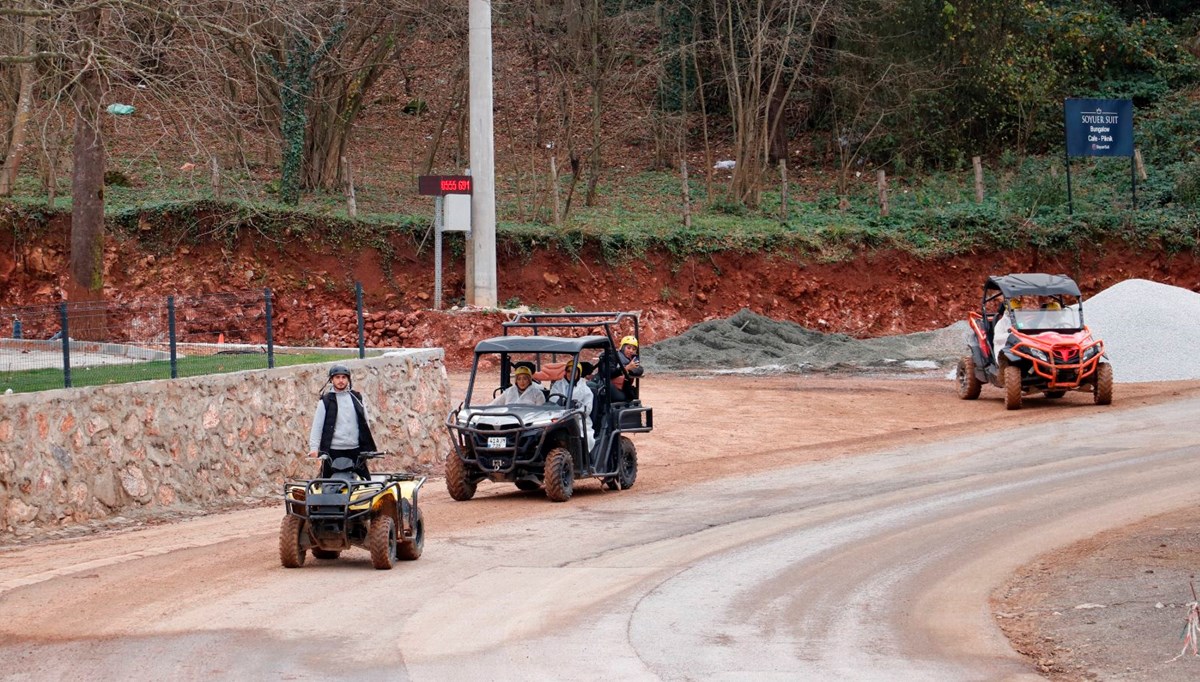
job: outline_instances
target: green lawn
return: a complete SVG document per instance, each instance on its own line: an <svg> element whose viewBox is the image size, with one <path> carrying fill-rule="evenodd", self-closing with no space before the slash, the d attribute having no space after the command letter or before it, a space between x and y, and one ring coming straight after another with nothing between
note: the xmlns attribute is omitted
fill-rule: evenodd
<svg viewBox="0 0 1200 682"><path fill-rule="evenodd" d="M118 384L130 382L170 378L170 361L148 361L139 363L106 365L71 368L72 387ZM177 363L179 377L187 377L267 368L267 357L265 353L223 354L180 358ZM0 392L10 388L16 393L64 388L63 371L59 368L19 371L0 372ZM275 353L275 367L328 362L337 359L339 355L326 353L293 354ZM347 349L347 357L352 357L353 351Z"/></svg>

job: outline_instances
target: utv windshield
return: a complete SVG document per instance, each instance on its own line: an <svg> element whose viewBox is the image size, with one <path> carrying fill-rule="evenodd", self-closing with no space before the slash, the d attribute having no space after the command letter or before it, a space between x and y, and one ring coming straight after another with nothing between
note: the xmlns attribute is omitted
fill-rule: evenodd
<svg viewBox="0 0 1200 682"><path fill-rule="evenodd" d="M1066 307L1059 309L1021 309L1012 311L1013 325L1017 330L1026 332L1039 331L1077 331L1082 329L1083 325L1079 309L1075 307Z"/></svg>
<svg viewBox="0 0 1200 682"><path fill-rule="evenodd" d="M479 408L490 406L523 410L561 409L561 405L551 404L547 400L556 381L562 378L565 363L574 359L571 354L527 353L478 353L475 358L475 365L465 402L466 407ZM567 386L560 384L558 388L560 393Z"/></svg>

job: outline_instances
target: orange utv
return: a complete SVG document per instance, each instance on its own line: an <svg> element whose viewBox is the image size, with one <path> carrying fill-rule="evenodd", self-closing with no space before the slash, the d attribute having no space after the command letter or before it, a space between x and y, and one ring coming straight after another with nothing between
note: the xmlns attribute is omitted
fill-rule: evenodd
<svg viewBox="0 0 1200 682"><path fill-rule="evenodd" d="M981 311L969 313L968 353L959 359L956 374L959 396L967 400L977 399L985 382L1005 390L1005 407L1010 410L1020 409L1024 396L1039 393L1050 399L1062 398L1068 391L1091 392L1096 405L1109 405L1113 399L1113 374L1101 340L1093 337L1083 319L1083 298L1076 283L1068 276L1037 273L1024 273L988 277L984 284Z"/></svg>

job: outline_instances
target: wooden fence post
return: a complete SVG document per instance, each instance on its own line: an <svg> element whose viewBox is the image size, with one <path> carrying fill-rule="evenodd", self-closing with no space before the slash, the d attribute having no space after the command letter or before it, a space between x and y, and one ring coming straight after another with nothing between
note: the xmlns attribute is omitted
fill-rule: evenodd
<svg viewBox="0 0 1200 682"><path fill-rule="evenodd" d="M982 164L980 156L974 156L972 160L974 169L975 181L975 195L977 203L982 203L984 200L984 185Z"/></svg>
<svg viewBox="0 0 1200 682"><path fill-rule="evenodd" d="M560 206L560 189L555 156L550 156L550 171L553 194L553 223L557 228L560 224L561 209Z"/></svg>
<svg viewBox="0 0 1200 682"><path fill-rule="evenodd" d="M690 192L688 176L688 171L686 159L681 161L682 198L683 200L683 221L685 228L691 228Z"/></svg>
<svg viewBox="0 0 1200 682"><path fill-rule="evenodd" d="M351 164L347 157L342 156L341 161L344 169L345 181L345 194L347 202L347 209L348 215L351 219L355 219L357 215L356 197Z"/></svg>
<svg viewBox="0 0 1200 682"><path fill-rule="evenodd" d="M779 159L779 167L781 179L781 223L786 223L788 219L788 193L789 183L788 179L786 159Z"/></svg>
<svg viewBox="0 0 1200 682"><path fill-rule="evenodd" d="M886 170L880 169L877 176L877 181L881 216L889 216L889 210L887 192Z"/></svg>

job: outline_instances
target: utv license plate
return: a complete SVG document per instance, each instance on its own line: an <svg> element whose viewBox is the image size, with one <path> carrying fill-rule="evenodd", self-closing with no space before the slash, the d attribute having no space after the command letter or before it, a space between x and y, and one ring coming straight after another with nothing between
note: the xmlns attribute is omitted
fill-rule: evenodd
<svg viewBox="0 0 1200 682"><path fill-rule="evenodd" d="M488 448L503 448L507 447L507 437L488 437Z"/></svg>

